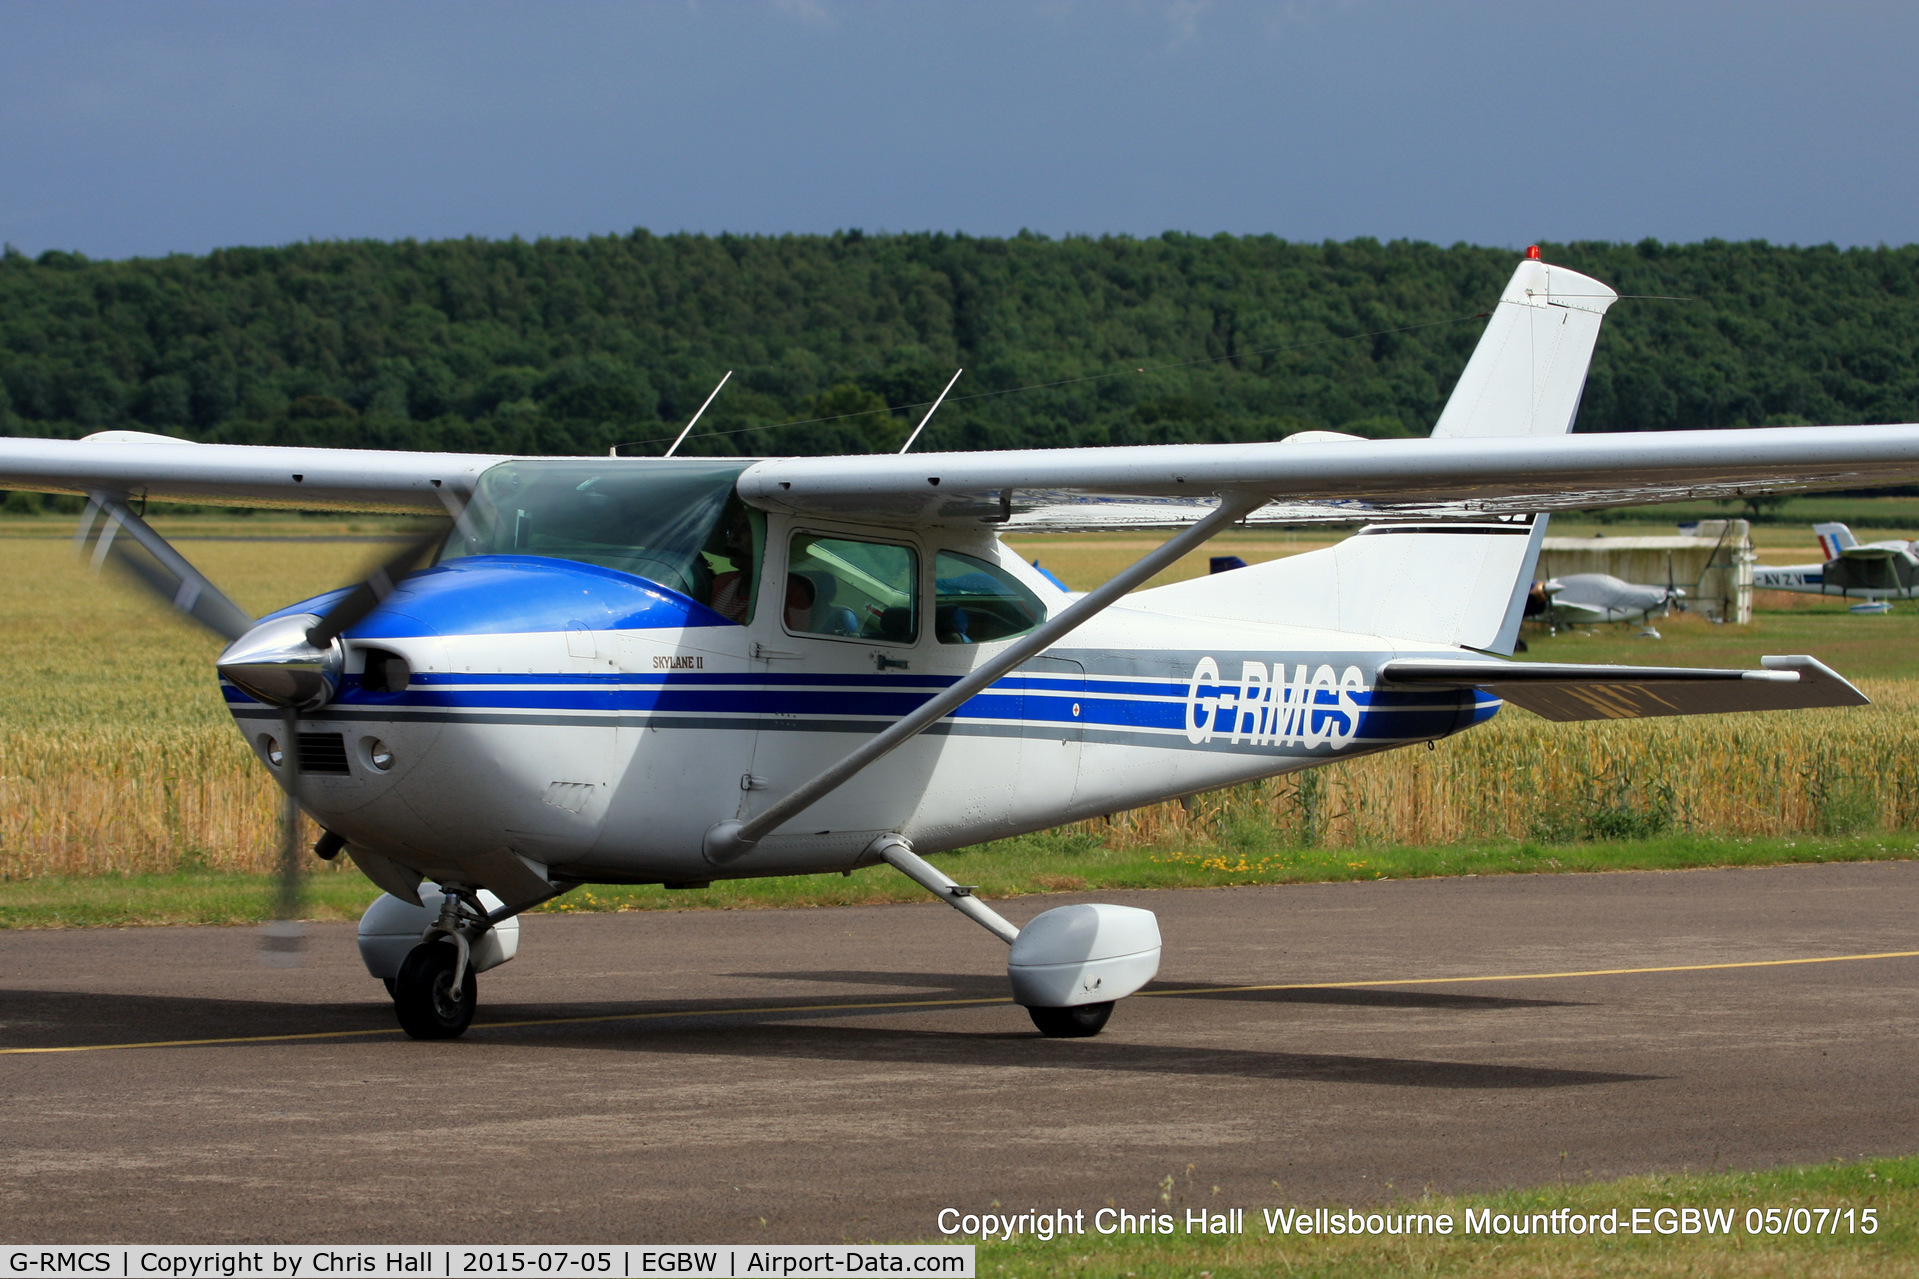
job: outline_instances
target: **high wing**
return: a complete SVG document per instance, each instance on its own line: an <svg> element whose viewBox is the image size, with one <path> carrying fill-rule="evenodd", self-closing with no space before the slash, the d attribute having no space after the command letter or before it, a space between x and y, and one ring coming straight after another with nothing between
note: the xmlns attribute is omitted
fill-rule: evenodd
<svg viewBox="0 0 1919 1279"><path fill-rule="evenodd" d="M1234 445L1184 445L768 460L754 465L740 479L741 494L753 504L794 514L932 525L1003 524L1010 529L1080 530L1182 526L1210 511L1221 494L1250 492L1268 500L1249 523L1364 522L1393 518L1456 519L1772 492L1889 484L1919 474L1919 425L1774 428L1570 436L1313 441Z"/></svg>
<svg viewBox="0 0 1919 1279"><path fill-rule="evenodd" d="M1255 523L1374 521L1382 518L1467 519L1503 514L1896 483L1919 477L1919 424L1693 431L1608 435L1152 446L760 460L738 481L742 497L761 508L865 522L931 526L1001 525L1011 530L1182 527L1206 515L1227 495L1248 495L1267 502L1248 519ZM156 499L315 509L439 511L443 493L465 495L481 473L507 456L195 444L125 431L76 440L0 439L0 489L85 494L96 491ZM608 467L672 467L678 459L605 459Z"/></svg>
<svg viewBox="0 0 1919 1279"><path fill-rule="evenodd" d="M499 455L201 444L133 431L109 431L77 440L0 439L0 489L202 502L218 505L442 513L442 493L464 498L480 473L507 458Z"/></svg>
<svg viewBox="0 0 1919 1279"><path fill-rule="evenodd" d="M1383 684L1482 689L1553 721L1659 717L1740 711L1801 709L1868 704L1868 699L1840 675L1808 655L1762 657L1763 670L1709 669L1505 662L1493 660L1403 659L1387 662L1379 673Z"/></svg>

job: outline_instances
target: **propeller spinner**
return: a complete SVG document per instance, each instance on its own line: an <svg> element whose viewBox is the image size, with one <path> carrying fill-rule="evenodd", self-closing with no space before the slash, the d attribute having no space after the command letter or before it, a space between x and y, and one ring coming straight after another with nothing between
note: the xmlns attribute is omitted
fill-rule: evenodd
<svg viewBox="0 0 1919 1279"><path fill-rule="evenodd" d="M307 613L276 618L254 627L228 645L215 662L220 675L258 700L297 711L312 711L326 704L336 694L346 655L336 635L322 647L315 644L310 637L319 631L323 619L317 614Z"/></svg>

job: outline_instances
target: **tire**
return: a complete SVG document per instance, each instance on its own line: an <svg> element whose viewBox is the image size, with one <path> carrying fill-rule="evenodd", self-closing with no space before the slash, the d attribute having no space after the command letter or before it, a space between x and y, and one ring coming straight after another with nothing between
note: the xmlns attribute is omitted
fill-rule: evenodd
<svg viewBox="0 0 1919 1279"><path fill-rule="evenodd" d="M1114 1006L1113 1001L1064 1007L1045 1007L1029 1006L1027 1010L1034 1024L1043 1036L1059 1038L1095 1037L1106 1025Z"/></svg>
<svg viewBox="0 0 1919 1279"><path fill-rule="evenodd" d="M453 944L434 941L420 944L408 953L394 982L394 1007L399 1024L409 1037L422 1040L444 1040L460 1037L468 1027L477 1007L477 983L470 967L464 978L461 998L453 1001L448 993L457 956Z"/></svg>

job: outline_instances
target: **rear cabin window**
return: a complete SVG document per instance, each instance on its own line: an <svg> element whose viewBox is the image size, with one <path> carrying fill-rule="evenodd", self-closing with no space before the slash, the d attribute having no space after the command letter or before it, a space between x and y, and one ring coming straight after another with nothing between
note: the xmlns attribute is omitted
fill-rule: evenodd
<svg viewBox="0 0 1919 1279"><path fill-rule="evenodd" d="M917 599L918 555L910 546L803 534L796 534L791 542L784 608L786 628L791 632L904 644L916 642L919 624Z"/></svg>
<svg viewBox="0 0 1919 1279"><path fill-rule="evenodd" d="M1003 569L984 560L949 551L939 551L935 561L936 595L934 622L935 635L942 644L978 643L1011 638L1036 628L1046 617L1045 607L1032 592Z"/></svg>

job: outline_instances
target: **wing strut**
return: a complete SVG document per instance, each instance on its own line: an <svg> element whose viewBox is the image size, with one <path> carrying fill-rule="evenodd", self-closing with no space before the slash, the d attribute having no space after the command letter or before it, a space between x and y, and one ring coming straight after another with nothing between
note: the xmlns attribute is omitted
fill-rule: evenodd
<svg viewBox="0 0 1919 1279"><path fill-rule="evenodd" d="M1005 650L743 824L731 819L716 824L706 834L703 851L710 862L722 866L751 851L759 840L949 713L1008 673L1222 530L1264 504L1265 499L1255 494L1223 494L1218 508L1012 644Z"/></svg>

